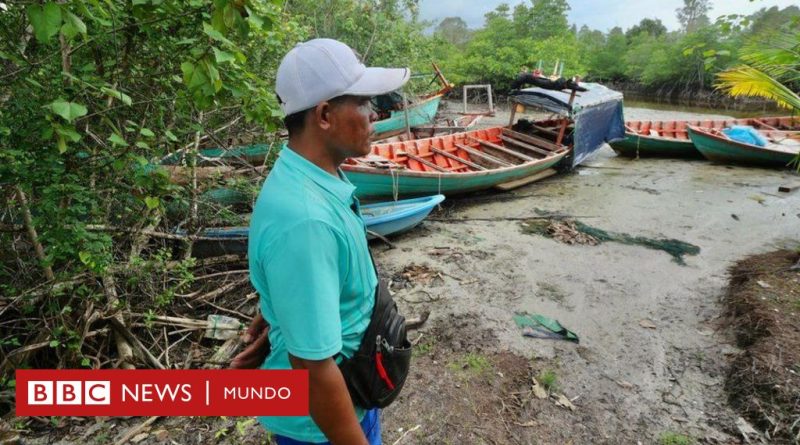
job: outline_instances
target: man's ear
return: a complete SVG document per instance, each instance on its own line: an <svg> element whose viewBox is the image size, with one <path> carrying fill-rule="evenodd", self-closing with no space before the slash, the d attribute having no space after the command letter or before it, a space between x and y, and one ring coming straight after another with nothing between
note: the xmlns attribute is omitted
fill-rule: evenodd
<svg viewBox="0 0 800 445"><path fill-rule="evenodd" d="M328 101L324 101L317 105L314 110L313 114L315 119L315 124L319 126L320 129L325 130L329 130L332 124L331 121L331 114L332 106Z"/></svg>

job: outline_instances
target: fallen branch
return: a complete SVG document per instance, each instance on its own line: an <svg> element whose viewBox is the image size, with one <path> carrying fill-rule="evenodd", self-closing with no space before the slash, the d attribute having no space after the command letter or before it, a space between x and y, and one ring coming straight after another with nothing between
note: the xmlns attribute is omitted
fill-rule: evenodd
<svg viewBox="0 0 800 445"><path fill-rule="evenodd" d="M241 336L237 336L227 340L223 344L212 356L204 366L205 369L217 369L228 365L242 342Z"/></svg>
<svg viewBox="0 0 800 445"><path fill-rule="evenodd" d="M70 289L74 286L83 282L88 278L88 274L81 274L70 280L55 283L45 282L28 290L24 293L18 296L6 306L0 310L0 317L10 308L13 307L19 302L25 298L27 305L37 306L40 299L48 295L57 294L66 289Z"/></svg>
<svg viewBox="0 0 800 445"><path fill-rule="evenodd" d="M231 254L196 260L195 263L195 268L205 267L226 264L241 262L246 262L247 258L246 254L239 255L235 254ZM171 268L177 267L182 263L179 261L171 261L166 264L166 267Z"/></svg>
<svg viewBox="0 0 800 445"><path fill-rule="evenodd" d="M37 232L32 221L32 217L26 196L20 186L16 185L15 190L18 197L23 215L24 224L27 230L29 238L34 247L36 255L39 260L42 264L42 268L45 276L48 281L53 281L55 278L51 267L45 264L46 258L43 246L39 240Z"/></svg>
<svg viewBox="0 0 800 445"><path fill-rule="evenodd" d="M157 358L150 353L149 349L144 346L139 339L134 336L128 329L115 315L107 319L114 328L116 332L122 336L127 342L137 348L138 352L156 369L167 369Z"/></svg>
<svg viewBox="0 0 800 445"><path fill-rule="evenodd" d="M37 350L49 347L50 341L48 340L27 345L14 350L7 354L5 359L0 366L0 374L4 373L8 370L18 368L21 363L25 361L23 357L18 361L12 361L11 359L17 356L29 354ZM102 334L108 334L108 329L104 328L88 332L84 337L84 339L93 337Z"/></svg>
<svg viewBox="0 0 800 445"><path fill-rule="evenodd" d="M193 301L202 300L212 300L219 296L236 288L245 284L249 283L249 276L220 287L214 291L198 296L192 298Z"/></svg>
<svg viewBox="0 0 800 445"><path fill-rule="evenodd" d="M117 350L119 356L118 367L122 369L135 369L133 362L133 350L129 342L119 330L115 330L114 338ZM116 309L120 303L118 297L116 290L116 283L112 274L103 275L103 286L109 307ZM124 327L124 319L121 312L117 312L112 319L120 325Z"/></svg>
<svg viewBox="0 0 800 445"><path fill-rule="evenodd" d="M416 425L416 426L404 432L392 445L397 445L409 434L421 428L421 425Z"/></svg>
<svg viewBox="0 0 800 445"><path fill-rule="evenodd" d="M178 240L207 241L220 241L220 238L198 236L183 234L161 232L149 229L139 230L138 229L97 224L90 224L85 227L86 230L103 232L128 233L139 235L139 236ZM0 232L20 232L26 230L24 226L11 224L2 224L0 227ZM69 226L64 226L65 229L69 229ZM154 227L152 223L149 227Z"/></svg>
<svg viewBox="0 0 800 445"><path fill-rule="evenodd" d="M430 315L430 311L424 311L419 317L411 319L406 320L406 329L415 329L419 327L426 322Z"/></svg>
<svg viewBox="0 0 800 445"><path fill-rule="evenodd" d="M139 425L131 428L113 445L123 445L149 426L157 420L161 416L152 416Z"/></svg>
<svg viewBox="0 0 800 445"><path fill-rule="evenodd" d="M372 236L380 240L385 243L392 249L396 248L396 245L391 242L385 237L375 232L368 230L367 229L367 233Z"/></svg>

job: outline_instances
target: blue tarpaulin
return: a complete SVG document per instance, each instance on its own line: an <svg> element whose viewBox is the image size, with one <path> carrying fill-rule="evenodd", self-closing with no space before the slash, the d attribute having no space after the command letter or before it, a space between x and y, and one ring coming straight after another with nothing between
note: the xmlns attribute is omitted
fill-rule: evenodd
<svg viewBox="0 0 800 445"><path fill-rule="evenodd" d="M768 140L758 132L755 128L751 126L736 125L729 128L723 129L722 132L731 139L735 141L757 146L764 147L768 144Z"/></svg>
<svg viewBox="0 0 800 445"><path fill-rule="evenodd" d="M512 94L512 100L523 105L540 108L570 118L574 123L573 141L574 145L574 155L572 161L572 167L579 165L592 153L599 149L605 143L624 138L625 134L623 111L623 95L602 85L594 83L581 83L580 86L586 88L586 92L578 92L571 106L569 104L570 92L550 90L536 87L524 89Z"/></svg>

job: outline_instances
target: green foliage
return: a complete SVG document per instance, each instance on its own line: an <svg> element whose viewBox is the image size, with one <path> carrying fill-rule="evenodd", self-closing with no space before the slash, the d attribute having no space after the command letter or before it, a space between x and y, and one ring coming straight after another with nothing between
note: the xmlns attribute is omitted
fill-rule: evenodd
<svg viewBox="0 0 800 445"><path fill-rule="evenodd" d="M435 29L434 35L453 46L459 49L463 49L466 44L471 38L471 33L465 21L459 17L447 17L440 22Z"/></svg>
<svg viewBox="0 0 800 445"><path fill-rule="evenodd" d="M457 83L491 83L495 89L505 89L518 74L523 66L536 67L541 61L545 69L549 69L558 60L566 64L565 76L584 74L585 69L575 35L570 33L566 21L565 2L536 1L530 9L524 5L517 5L512 16L507 5L501 5L486 15L486 26L475 32L463 51L451 51L448 57L442 61L442 68L451 80ZM518 30L530 30L532 26L537 26L532 14L537 9L548 13L551 18L554 14L564 19L553 21L564 26L549 26L545 29L540 29L539 34L531 32L522 33Z"/></svg>
<svg viewBox="0 0 800 445"><path fill-rule="evenodd" d="M667 29L663 24L660 19L656 19L644 18L636 25L627 30L625 34L629 41L641 34L646 34L652 37L659 37L664 35L667 33Z"/></svg>
<svg viewBox="0 0 800 445"><path fill-rule="evenodd" d="M492 364L486 356L476 353L469 353L448 365L448 368L454 371L465 371L471 374L478 375L484 375L492 370Z"/></svg>
<svg viewBox="0 0 800 445"><path fill-rule="evenodd" d="M290 15L298 20L300 28L310 37L321 37L334 38L345 42L360 54L365 63L377 66L407 66L417 71L421 69L429 70L433 40L423 35L424 23L417 21L417 2L413 0L297 0L288 2L287 9Z"/></svg>
<svg viewBox="0 0 800 445"><path fill-rule="evenodd" d="M23 225L29 216L44 258L40 259L25 232L0 235L0 279L3 295L20 296L15 307L5 308L4 317L20 318L20 328L0 338L0 356L32 342L47 342L51 349L20 364L69 367L101 365L93 348L83 349L85 333L98 327L83 325L93 312L108 313L133 307L153 309L148 321L161 314L194 283L192 261L181 261L183 254L180 244L145 238L139 249L134 231L172 232L182 220L170 220L166 210L175 202L189 202L190 189L171 183L168 170L153 165L163 156L192 144L196 136L215 137L213 131L231 122L239 122L227 135L216 135L217 140L246 132L259 139L279 127L281 114L274 92L274 74L281 56L304 35L297 20L284 14L281 0L137 0L132 2L81 0L5 3L7 10L0 12L0 161L0 198L4 204L0 224ZM46 276L51 269L57 282L81 281L79 285L58 287L59 291L47 293ZM104 297L109 273L115 276L117 300L112 306ZM23 320L41 320L39 325Z"/></svg>
<svg viewBox="0 0 800 445"><path fill-rule="evenodd" d="M550 67L558 60L565 62L564 76L581 75L588 80L603 82L611 81L636 83L652 89L665 88L669 91L708 89L715 73L730 68L736 59L743 41L781 26L797 25L800 8L795 7L763 9L747 17L737 15L723 17L718 23L710 24L707 15L709 7L707 0L685 0L683 7L676 11L684 26L682 31L669 32L659 19L646 18L627 30L616 27L605 33L583 26L578 32L569 30L567 19L568 3L556 0L533 0L529 3L519 3L512 9L505 3L487 14L484 26L468 33L469 38L465 44L441 33L434 35L434 54L449 77L457 83L491 83L496 90L504 90L523 67L537 67L542 60L545 74L551 74ZM462 29L459 17L451 17L439 24L444 29Z"/></svg>
<svg viewBox="0 0 800 445"><path fill-rule="evenodd" d="M800 111L800 96L797 92L800 78L800 28L767 31L751 38L741 51L740 65L719 74L717 87L733 96L757 96L774 100L783 107Z"/></svg>
<svg viewBox="0 0 800 445"><path fill-rule="evenodd" d="M695 440L689 436L684 435L672 432L664 432L659 438L659 445L691 445L695 443Z"/></svg>
<svg viewBox="0 0 800 445"><path fill-rule="evenodd" d="M93 225L139 226L142 215L157 216L163 202L181 191L170 183L163 169L142 170L149 161L190 142L196 130L232 116L214 112L201 124L197 123L198 111L232 107L265 129L276 128L280 113L271 87L276 55L288 46L283 34L295 25L293 21L280 21L280 3L266 0L227 0L104 2L75 0L22 6L10 4L0 18L6 37L0 40L0 103L0 145L11 148L0 151L0 183L17 185L29 198L33 221L46 254L45 264L63 272L84 268L100 274L115 260L114 237L88 228ZM19 209L17 201L10 201L11 209Z"/></svg>
<svg viewBox="0 0 800 445"><path fill-rule="evenodd" d="M545 370L538 375L537 379L540 384L549 392L554 392L558 390L558 376L556 372L552 370Z"/></svg>

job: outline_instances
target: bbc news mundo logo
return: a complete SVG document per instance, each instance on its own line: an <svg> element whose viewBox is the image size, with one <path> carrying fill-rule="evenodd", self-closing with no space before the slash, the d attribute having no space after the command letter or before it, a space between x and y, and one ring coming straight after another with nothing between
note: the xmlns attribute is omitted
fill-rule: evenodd
<svg viewBox="0 0 800 445"><path fill-rule="evenodd" d="M309 414L308 375L307 370L16 370L16 416L277 416L305 416Z"/></svg>

